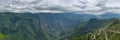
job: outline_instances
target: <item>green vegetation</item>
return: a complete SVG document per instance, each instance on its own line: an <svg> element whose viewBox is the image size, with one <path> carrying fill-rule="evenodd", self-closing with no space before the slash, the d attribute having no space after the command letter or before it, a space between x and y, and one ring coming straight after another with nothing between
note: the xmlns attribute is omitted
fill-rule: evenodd
<svg viewBox="0 0 120 40"><path fill-rule="evenodd" d="M5 38L5 34L0 34L0 39L1 39Z"/></svg>
<svg viewBox="0 0 120 40"><path fill-rule="evenodd" d="M0 13L0 40L45 40L45 38L43 34L45 33L43 31L42 33L41 27L38 26L40 26L40 22L38 18L38 17L33 14L29 14L29 13L24 14L10 13Z"/></svg>
<svg viewBox="0 0 120 40"><path fill-rule="evenodd" d="M55 31L57 30L53 27L54 28L48 28L52 26L47 25L46 24L42 18L42 20L37 16L33 14L27 13L23 14L11 13L7 12L9 13L0 13L0 40L66 40L64 39L73 40L120 40L120 19L110 19L106 20L92 19L87 22L81 22L75 26L70 29L66 29L64 32L66 33L61 33L61 31ZM46 26L50 26L48 27Z"/></svg>
<svg viewBox="0 0 120 40"><path fill-rule="evenodd" d="M48 27L45 26L46 24L43 19L41 20L36 14L26 13L21 14L23 13L13 13L7 12L5 13L0 13L0 40L61 40L60 34L61 35L59 31L57 32L52 32L52 34ZM51 30L56 30L54 28Z"/></svg>
<svg viewBox="0 0 120 40"><path fill-rule="evenodd" d="M104 20L102 24L104 24L98 29L92 30L92 32L89 32L85 34L79 35L74 36L69 39L72 40L120 40L119 36L120 38L120 24L119 26L120 22L120 19L111 19L109 20L104 21L106 20ZM97 22L97 21L96 20L96 22Z"/></svg>
<svg viewBox="0 0 120 40"><path fill-rule="evenodd" d="M89 40L91 35L89 34L85 34L87 35L81 35L79 38L78 36L74 38L69 39L72 40Z"/></svg>

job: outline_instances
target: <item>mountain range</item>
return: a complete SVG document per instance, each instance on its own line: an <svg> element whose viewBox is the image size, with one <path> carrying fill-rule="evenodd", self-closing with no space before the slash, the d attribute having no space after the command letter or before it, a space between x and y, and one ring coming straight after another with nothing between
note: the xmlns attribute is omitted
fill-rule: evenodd
<svg viewBox="0 0 120 40"><path fill-rule="evenodd" d="M108 12L107 13L100 15L85 14L81 14L67 13L21 13L5 12L1 12L0 15L0 40L106 40L104 39L109 40L119 40L118 36L119 34L119 25L120 15L116 13L117 14ZM115 36L115 38L111 38L113 37ZM113 36L110 36L111 35Z"/></svg>

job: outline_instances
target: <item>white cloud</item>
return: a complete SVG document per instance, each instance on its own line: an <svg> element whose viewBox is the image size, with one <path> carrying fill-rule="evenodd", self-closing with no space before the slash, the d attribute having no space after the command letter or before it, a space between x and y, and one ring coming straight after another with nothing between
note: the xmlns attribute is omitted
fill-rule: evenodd
<svg viewBox="0 0 120 40"><path fill-rule="evenodd" d="M109 0L106 4L107 7L120 7L120 0Z"/></svg>
<svg viewBox="0 0 120 40"><path fill-rule="evenodd" d="M18 12L33 12L31 13L38 12L49 12L53 13L68 12L82 12L94 14L99 14L97 13L101 14L105 12L119 12L120 8L120 4L119 6L120 2L120 0L8 0L10 1L6 0L0 0L0 11L2 12L3 10L3 12L7 11Z"/></svg>

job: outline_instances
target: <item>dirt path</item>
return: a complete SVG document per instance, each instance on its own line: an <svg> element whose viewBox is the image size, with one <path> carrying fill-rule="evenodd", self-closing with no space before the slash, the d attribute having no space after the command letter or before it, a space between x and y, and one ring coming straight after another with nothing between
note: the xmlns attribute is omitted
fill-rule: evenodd
<svg viewBox="0 0 120 40"><path fill-rule="evenodd" d="M91 40L96 40L97 35L100 35L102 33L106 35L102 35L105 37L105 40L109 40L108 33L107 32L117 33L120 34L120 32L118 31L111 30L107 30L108 27L113 23L110 23L110 25L106 25L105 27L101 28L97 31L95 33L91 34Z"/></svg>
<svg viewBox="0 0 120 40"><path fill-rule="evenodd" d="M108 33L107 35L106 31L104 31L105 35L105 40L108 40Z"/></svg>

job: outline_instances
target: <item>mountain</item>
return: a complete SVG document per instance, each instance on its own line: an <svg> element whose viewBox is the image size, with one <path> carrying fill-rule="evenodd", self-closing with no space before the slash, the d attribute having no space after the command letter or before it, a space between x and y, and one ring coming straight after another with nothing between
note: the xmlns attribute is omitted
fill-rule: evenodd
<svg viewBox="0 0 120 40"><path fill-rule="evenodd" d="M0 13L0 40L46 40L44 33L41 27L41 23L38 18L38 17L32 14L28 13L24 14L12 13L7 12L5 13Z"/></svg>
<svg viewBox="0 0 120 40"><path fill-rule="evenodd" d="M102 18L99 19L105 19L116 18L120 18L120 14L118 13L107 12L101 15L98 15Z"/></svg>
<svg viewBox="0 0 120 40"><path fill-rule="evenodd" d="M90 26L87 30L89 30L89 31L90 32L85 33L81 35L81 34L74 36L71 37L70 40L120 40L119 35L120 37L120 29L119 31L120 27L119 28L120 24L119 26L120 22L120 19L111 19L107 20L102 21L104 20L101 21L104 23L100 23L99 21L99 25L96 26L96 27L100 25L102 25L98 28L96 28L94 26L97 24L93 22L91 22L95 24L93 25L91 25L95 28L93 28L92 29L91 31L88 29L91 29L91 28ZM96 22L98 22L97 20ZM78 29L78 31L79 31L79 30ZM80 30L80 32L81 32L81 31Z"/></svg>
<svg viewBox="0 0 120 40"><path fill-rule="evenodd" d="M0 13L0 40L64 40L67 38L63 38L70 33L66 32L70 30L69 29L74 27L75 25L76 27L76 24L85 22L86 21L90 19L86 19L86 16L82 16L83 14L78 15L79 14L75 14L69 13L71 14L65 13L62 14L58 13L60 14L45 13L34 13L36 14L28 13L20 13L6 12L2 12L4 13ZM86 14L84 14L84 15L88 15ZM92 16L91 17L92 19Z"/></svg>
<svg viewBox="0 0 120 40"><path fill-rule="evenodd" d="M49 40L61 40L62 36L63 36L69 33L66 33L66 30L68 29L75 26L77 23L81 22L79 20L80 20L80 17L79 16L76 16L76 14L69 14L67 15L67 14L51 14L51 13L40 13L40 14L39 13L38 14L34 14L37 15L42 23L42 26L41 26L43 28L43 30L46 30L44 32L49 33L51 35L50 37ZM53 37L51 37L52 35ZM54 38L54 39L51 38ZM55 38L54 37L55 37Z"/></svg>
<svg viewBox="0 0 120 40"><path fill-rule="evenodd" d="M0 15L0 40L106 40L104 39L109 40L119 40L119 30L120 18L119 14L109 13L110 12L100 15L85 14L81 14L67 13L21 13L5 12L1 12ZM116 38L113 38L114 37Z"/></svg>

